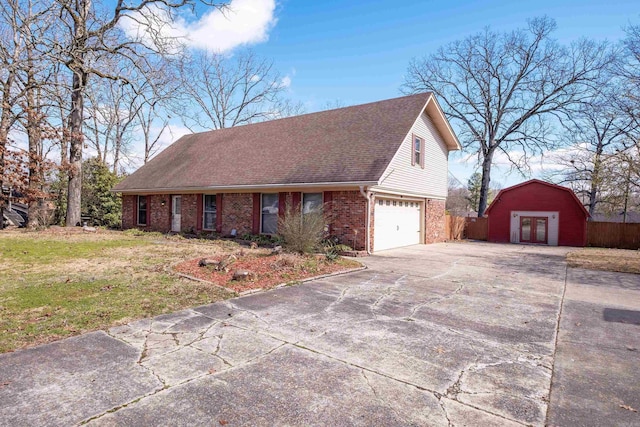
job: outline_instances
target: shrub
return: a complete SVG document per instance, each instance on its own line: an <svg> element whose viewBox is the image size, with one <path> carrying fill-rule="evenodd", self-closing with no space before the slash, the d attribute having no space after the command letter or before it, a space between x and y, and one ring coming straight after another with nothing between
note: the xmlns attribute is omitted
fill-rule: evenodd
<svg viewBox="0 0 640 427"><path fill-rule="evenodd" d="M311 253L320 248L320 244L323 239L326 221L326 218L321 210L310 212L303 215L299 209L293 209L289 206L286 206L284 215L278 221L278 232L282 239L282 244L285 249L292 252L303 253Z"/></svg>

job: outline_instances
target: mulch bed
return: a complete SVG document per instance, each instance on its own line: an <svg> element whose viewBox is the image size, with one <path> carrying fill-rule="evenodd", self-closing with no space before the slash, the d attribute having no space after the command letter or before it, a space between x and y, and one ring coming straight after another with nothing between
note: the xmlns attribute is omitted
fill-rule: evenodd
<svg viewBox="0 0 640 427"><path fill-rule="evenodd" d="M332 262L328 261L322 256L309 255L305 256L286 254L280 255L248 255L241 257L229 267L229 272L215 271L212 267L199 267L199 262L202 258L191 259L174 266L174 270L180 273L224 287L238 293L258 289L269 289L284 283L294 282L311 277L360 268L361 264L355 261L341 258ZM233 280L233 272L239 270L245 270L256 274L256 279Z"/></svg>

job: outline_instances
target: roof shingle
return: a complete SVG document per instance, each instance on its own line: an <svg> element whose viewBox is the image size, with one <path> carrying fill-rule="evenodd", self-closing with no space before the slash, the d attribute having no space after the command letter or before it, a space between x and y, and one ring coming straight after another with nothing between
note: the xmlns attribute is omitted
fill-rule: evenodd
<svg viewBox="0 0 640 427"><path fill-rule="evenodd" d="M379 179L429 99L429 92L382 101L230 128L187 135L175 142L115 187L114 191L147 191L173 189L197 189L221 187L279 185L313 183L375 182Z"/></svg>

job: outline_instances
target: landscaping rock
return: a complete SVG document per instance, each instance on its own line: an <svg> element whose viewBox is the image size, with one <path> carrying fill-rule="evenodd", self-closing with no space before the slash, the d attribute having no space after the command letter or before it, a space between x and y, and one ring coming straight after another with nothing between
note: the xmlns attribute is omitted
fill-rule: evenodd
<svg viewBox="0 0 640 427"><path fill-rule="evenodd" d="M232 280L240 281L243 280L253 280L257 278L257 274L256 273L245 270L238 270L234 271Z"/></svg>
<svg viewBox="0 0 640 427"><path fill-rule="evenodd" d="M98 230L94 227L85 226L82 228L84 232L96 233L97 231Z"/></svg>
<svg viewBox="0 0 640 427"><path fill-rule="evenodd" d="M204 258L200 260L198 264L201 267L212 266L216 267L216 270L220 262L216 260Z"/></svg>
<svg viewBox="0 0 640 427"><path fill-rule="evenodd" d="M278 245L272 249L272 255L276 255L282 253L282 246Z"/></svg>
<svg viewBox="0 0 640 427"><path fill-rule="evenodd" d="M255 242L251 242L250 245L250 249L256 249L258 248L258 244Z"/></svg>
<svg viewBox="0 0 640 427"><path fill-rule="evenodd" d="M219 271L228 271L228 267L236 261L237 261L237 257L234 255L230 255L224 259L220 261L216 269Z"/></svg>

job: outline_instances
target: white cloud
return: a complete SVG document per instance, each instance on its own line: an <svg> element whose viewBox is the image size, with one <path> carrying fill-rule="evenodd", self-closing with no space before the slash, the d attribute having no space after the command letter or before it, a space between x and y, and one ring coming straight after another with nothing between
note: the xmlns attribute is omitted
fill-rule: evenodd
<svg viewBox="0 0 640 427"><path fill-rule="evenodd" d="M290 76L286 76L282 78L280 86L285 88L289 88L291 86L292 80Z"/></svg>
<svg viewBox="0 0 640 427"><path fill-rule="evenodd" d="M277 22L275 15L275 0L232 0L224 10L214 9L197 18L193 15L180 15L169 25L153 25L162 36L173 38L180 38L188 47L220 53L229 52L238 46L260 43L267 40L269 32ZM122 22L122 28L132 38L150 39L143 34L141 22L148 21L150 16L163 17L155 22L166 21L166 13L153 8L148 8L143 13L144 19L139 15L133 15L133 19L127 19Z"/></svg>

